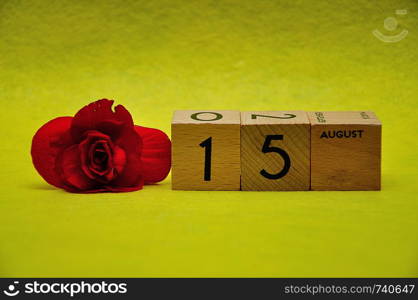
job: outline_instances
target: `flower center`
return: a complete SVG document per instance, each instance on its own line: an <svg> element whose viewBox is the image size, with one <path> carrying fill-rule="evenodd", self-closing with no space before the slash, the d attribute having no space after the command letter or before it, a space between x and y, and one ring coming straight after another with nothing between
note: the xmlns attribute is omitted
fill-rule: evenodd
<svg viewBox="0 0 418 300"><path fill-rule="evenodd" d="M93 146L91 160L93 172L94 171L98 172L101 176L101 173L108 170L109 164L108 166L109 160L109 151L107 143L99 142Z"/></svg>
<svg viewBox="0 0 418 300"><path fill-rule="evenodd" d="M106 151L102 148L96 148L94 152L93 160L95 164L106 164L108 159L108 155Z"/></svg>
<svg viewBox="0 0 418 300"><path fill-rule="evenodd" d="M100 133L101 132L89 131L84 141L79 144L81 159L81 166L85 174L91 179L99 183L106 184L115 177L113 158L114 152L114 146L109 137Z"/></svg>

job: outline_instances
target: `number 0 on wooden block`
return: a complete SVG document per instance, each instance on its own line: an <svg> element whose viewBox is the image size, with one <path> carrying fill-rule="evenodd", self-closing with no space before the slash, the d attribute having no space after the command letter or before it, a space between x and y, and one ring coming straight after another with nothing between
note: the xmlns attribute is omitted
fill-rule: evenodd
<svg viewBox="0 0 418 300"><path fill-rule="evenodd" d="M176 190L240 190L240 113L237 111L185 111L175 111L172 123L172 188Z"/></svg>
<svg viewBox="0 0 418 300"><path fill-rule="evenodd" d="M249 191L252 190L309 190L310 186L310 124L306 112L300 111L250 111L252 112L241 112L241 189Z"/></svg>

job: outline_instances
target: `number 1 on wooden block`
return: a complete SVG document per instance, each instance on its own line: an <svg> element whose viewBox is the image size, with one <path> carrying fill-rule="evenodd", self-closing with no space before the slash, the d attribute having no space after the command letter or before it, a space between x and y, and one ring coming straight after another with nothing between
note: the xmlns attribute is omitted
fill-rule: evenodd
<svg viewBox="0 0 418 300"><path fill-rule="evenodd" d="M240 190L240 113L237 111L213 111L203 110L185 111L175 111L172 123L172 188L176 190Z"/></svg>
<svg viewBox="0 0 418 300"><path fill-rule="evenodd" d="M212 139L210 136L209 138L199 144L201 146L199 147L205 148L204 170L204 180L206 181L210 181L211 179L211 166L212 146Z"/></svg>

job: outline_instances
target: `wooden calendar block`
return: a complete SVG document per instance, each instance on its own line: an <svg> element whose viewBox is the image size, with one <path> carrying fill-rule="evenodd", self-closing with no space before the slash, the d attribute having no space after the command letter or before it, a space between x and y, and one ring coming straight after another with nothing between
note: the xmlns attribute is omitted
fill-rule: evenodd
<svg viewBox="0 0 418 300"><path fill-rule="evenodd" d="M264 191L271 190L309 190L310 184L310 124L306 112L300 111L249 111L251 112L241 112L241 189L249 191L254 190Z"/></svg>
<svg viewBox="0 0 418 300"><path fill-rule="evenodd" d="M176 190L240 190L240 113L237 111L184 111L175 111L172 122L172 188Z"/></svg>
<svg viewBox="0 0 418 300"><path fill-rule="evenodd" d="M373 112L359 111L348 111L346 112L312 112L308 113L311 123L311 190L380 190L381 184L381 123Z"/></svg>

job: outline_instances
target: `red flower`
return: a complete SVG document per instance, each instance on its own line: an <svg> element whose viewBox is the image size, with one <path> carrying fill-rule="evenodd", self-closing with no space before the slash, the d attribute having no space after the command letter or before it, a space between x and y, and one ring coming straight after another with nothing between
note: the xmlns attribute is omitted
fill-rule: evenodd
<svg viewBox="0 0 418 300"><path fill-rule="evenodd" d="M138 190L142 188L144 184L152 184L163 180L169 173L171 162L171 143L166 134L159 130L134 125L131 115L123 106L117 105L112 112L113 100L102 99L85 106L73 117L61 117L51 120L40 128L33 138L31 151L33 163L37 171L48 183L71 192L91 193L96 192L121 192Z"/></svg>

